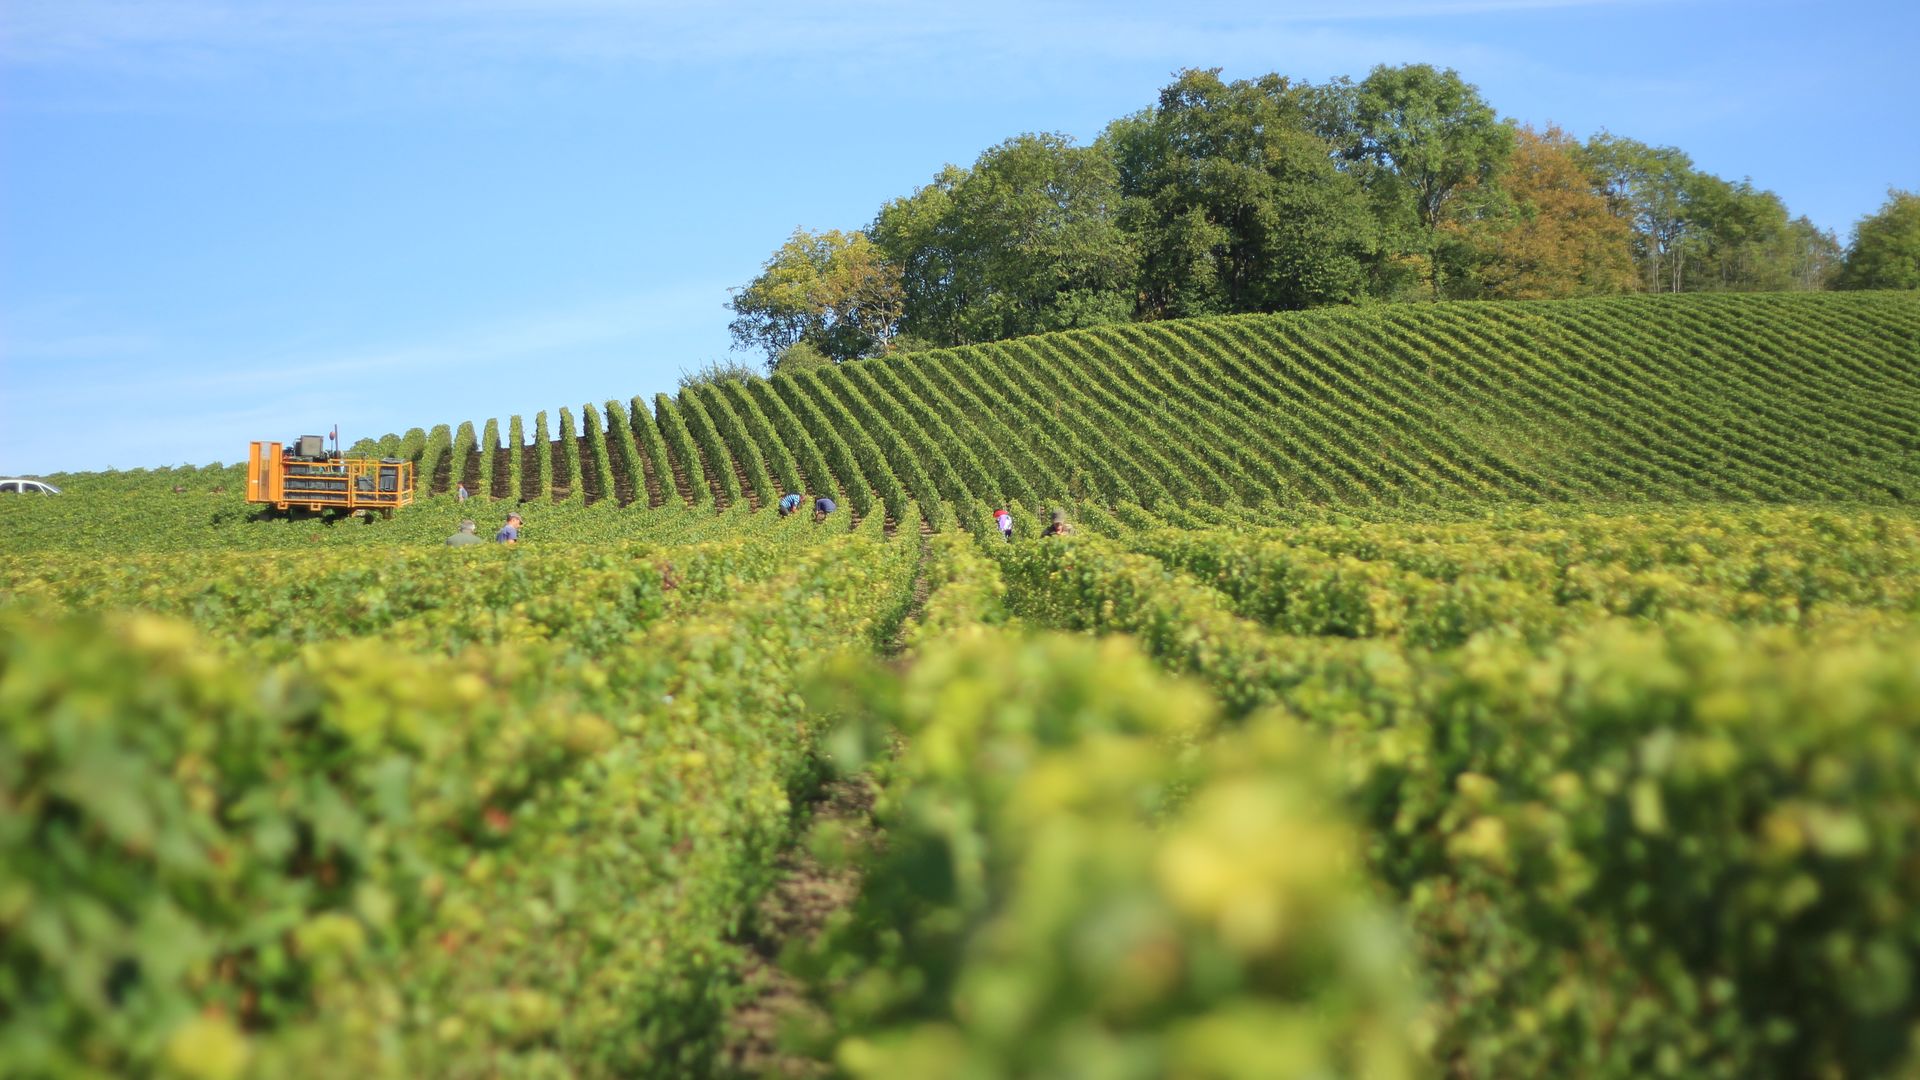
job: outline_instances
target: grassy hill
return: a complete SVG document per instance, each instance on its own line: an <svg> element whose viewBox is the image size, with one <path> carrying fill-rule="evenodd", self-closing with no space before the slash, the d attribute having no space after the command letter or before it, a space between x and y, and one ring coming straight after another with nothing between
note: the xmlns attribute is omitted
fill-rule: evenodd
<svg viewBox="0 0 1920 1080"><path fill-rule="evenodd" d="M932 517L946 503L1083 500L1155 507L1196 502L1390 504L1501 500L1680 499L1904 501L1920 490L1920 294L1645 296L1576 302L1442 304L1189 320L1071 332L859 363L756 383L697 387L676 397L587 408L583 432L562 409L561 439L545 440L545 414L517 455L483 433L527 428L518 418L485 424L479 441L440 428L412 439L437 492L462 479L473 492L510 500L545 492L558 499L767 505L785 490L828 491L863 514L876 502L897 518L911 499Z"/></svg>

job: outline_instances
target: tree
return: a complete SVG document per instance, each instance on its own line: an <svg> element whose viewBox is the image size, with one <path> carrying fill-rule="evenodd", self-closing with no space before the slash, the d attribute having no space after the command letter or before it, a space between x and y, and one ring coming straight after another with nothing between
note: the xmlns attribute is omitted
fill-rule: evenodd
<svg viewBox="0 0 1920 1080"><path fill-rule="evenodd" d="M1100 144L1113 157L1127 202L1123 219L1142 251L1138 290L1140 314L1149 317L1280 310L1360 298L1376 235L1360 184L1333 165L1331 145L1314 130L1307 89L1272 74L1253 81L1223 82L1217 70L1187 70L1160 92L1158 106L1110 125Z"/></svg>
<svg viewBox="0 0 1920 1080"><path fill-rule="evenodd" d="M952 192L967 175L967 170L948 164L923 188L884 204L868 231L889 261L900 268L903 291L903 332L919 340L936 341L936 333L950 330L956 321L955 311L966 302L955 290L954 253L946 224L952 212Z"/></svg>
<svg viewBox="0 0 1920 1080"><path fill-rule="evenodd" d="M1733 183L1694 169L1688 156L1672 147L1654 147L1602 131L1591 138L1580 154L1616 216L1632 226L1634 255L1642 288L1649 292L1782 290L1825 288L1838 252L1838 242L1803 218L1793 219L1776 194L1755 188L1749 179Z"/></svg>
<svg viewBox="0 0 1920 1080"><path fill-rule="evenodd" d="M731 360L711 359L693 370L682 368L678 382L678 390L683 393L691 388L714 385L730 381L745 383L761 378L761 373L754 367Z"/></svg>
<svg viewBox="0 0 1920 1080"><path fill-rule="evenodd" d="M1421 64L1396 67L1378 66L1351 93L1350 104L1323 105L1322 116L1345 116L1353 126L1344 151L1348 158L1373 165L1363 176L1382 204L1379 208L1394 250L1426 256L1429 292L1438 296L1445 288L1451 254L1462 254L1445 242L1457 235L1443 231L1445 222L1499 215L1500 188L1493 182L1507 165L1514 143L1513 131L1457 72ZM1404 205L1414 227L1410 235L1393 228L1396 201ZM1466 205L1457 205L1463 195L1473 196ZM1336 102L1343 84L1334 84Z"/></svg>
<svg viewBox="0 0 1920 1080"><path fill-rule="evenodd" d="M1480 222L1476 228L1453 222L1443 226L1464 236L1478 257L1472 274L1482 295L1495 298L1532 299L1596 295L1628 291L1635 283L1630 226L1614 214L1580 159L1580 145L1558 127L1549 126L1543 134L1525 126L1517 129L1512 161L1500 180L1514 213Z"/></svg>
<svg viewBox="0 0 1920 1080"><path fill-rule="evenodd" d="M791 375L811 369L831 366L835 362L803 339L784 350L776 357L771 366L774 373Z"/></svg>
<svg viewBox="0 0 1920 1080"><path fill-rule="evenodd" d="M1880 210L1857 223L1837 284L1841 289L1920 289L1920 194L1891 188L1887 201Z"/></svg>
<svg viewBox="0 0 1920 1080"><path fill-rule="evenodd" d="M1651 146L1601 130L1587 142L1584 155L1614 213L1634 228L1634 252L1646 292L1681 291L1685 268L1688 193L1695 176L1690 158L1676 148Z"/></svg>
<svg viewBox="0 0 1920 1080"><path fill-rule="evenodd" d="M799 228L764 265L761 274L744 287L733 290L728 306L736 314L729 327L737 348L763 350L771 367L785 351L802 341L835 361L886 352L902 318L905 298L899 271L865 233L833 230L816 233Z"/></svg>
<svg viewBox="0 0 1920 1080"><path fill-rule="evenodd" d="M1111 161L1098 149L1074 147L1068 137L1027 133L985 151L970 170L944 169L927 187L883 207L871 230L888 257L903 269L905 327L920 339L944 345L992 340L1038 332L1123 321L1133 314L1131 287L1138 255L1119 224L1117 179Z"/></svg>
<svg viewBox="0 0 1920 1080"><path fill-rule="evenodd" d="M1777 194L1755 189L1749 179L1733 183L1697 172L1689 186L1686 212L1694 269L1687 282L1689 291L1772 291L1823 287L1823 264L1829 264L1838 243L1803 219L1793 220Z"/></svg>
<svg viewBox="0 0 1920 1080"><path fill-rule="evenodd" d="M1819 229L1804 215L1794 219L1789 226L1790 271L1794 290L1816 290L1834 287L1841 269L1844 252L1831 231Z"/></svg>

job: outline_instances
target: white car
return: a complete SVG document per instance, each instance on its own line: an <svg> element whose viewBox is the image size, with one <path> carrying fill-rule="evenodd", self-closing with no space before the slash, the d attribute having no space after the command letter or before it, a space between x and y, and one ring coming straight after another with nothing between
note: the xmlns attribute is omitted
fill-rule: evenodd
<svg viewBox="0 0 1920 1080"><path fill-rule="evenodd" d="M35 493L45 495L61 495L60 489L53 485L42 481L23 478L0 478L0 493Z"/></svg>

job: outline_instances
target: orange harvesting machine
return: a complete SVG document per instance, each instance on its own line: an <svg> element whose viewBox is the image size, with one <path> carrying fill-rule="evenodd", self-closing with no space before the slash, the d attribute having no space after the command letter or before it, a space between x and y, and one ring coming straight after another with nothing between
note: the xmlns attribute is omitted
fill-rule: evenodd
<svg viewBox="0 0 1920 1080"><path fill-rule="evenodd" d="M257 441L250 444L247 477L247 501L281 510L329 511L351 514L377 510L386 515L413 502L415 487L414 462L403 458L349 458L339 453L337 436L330 452L322 436L305 435L284 446L276 441Z"/></svg>

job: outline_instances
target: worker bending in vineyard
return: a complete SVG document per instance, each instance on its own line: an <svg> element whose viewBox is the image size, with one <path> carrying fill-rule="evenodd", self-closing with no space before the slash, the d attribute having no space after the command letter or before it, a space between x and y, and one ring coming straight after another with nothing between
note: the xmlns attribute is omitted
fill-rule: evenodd
<svg viewBox="0 0 1920 1080"><path fill-rule="evenodd" d="M803 501L800 493L788 493L779 501L778 512L781 517L785 517L796 511Z"/></svg>
<svg viewBox="0 0 1920 1080"><path fill-rule="evenodd" d="M820 496L814 502L814 510L813 519L815 523L821 522L836 509L836 503L830 497Z"/></svg>
<svg viewBox="0 0 1920 1080"><path fill-rule="evenodd" d="M1056 509L1052 511L1050 523L1044 532L1043 536L1066 536L1072 533L1073 527L1066 517L1065 510Z"/></svg>
<svg viewBox="0 0 1920 1080"><path fill-rule="evenodd" d="M466 519L461 522L457 531L445 541L447 546L466 546L479 544L483 542L477 535L477 526L475 521L471 519Z"/></svg>
<svg viewBox="0 0 1920 1080"><path fill-rule="evenodd" d="M1001 508L995 510L993 515L996 526L1009 543L1013 537L1013 521L1008 510Z"/></svg>
<svg viewBox="0 0 1920 1080"><path fill-rule="evenodd" d="M506 517L506 522L500 530L496 533L495 542L508 545L516 545L519 538L522 519L518 513L511 513Z"/></svg>

